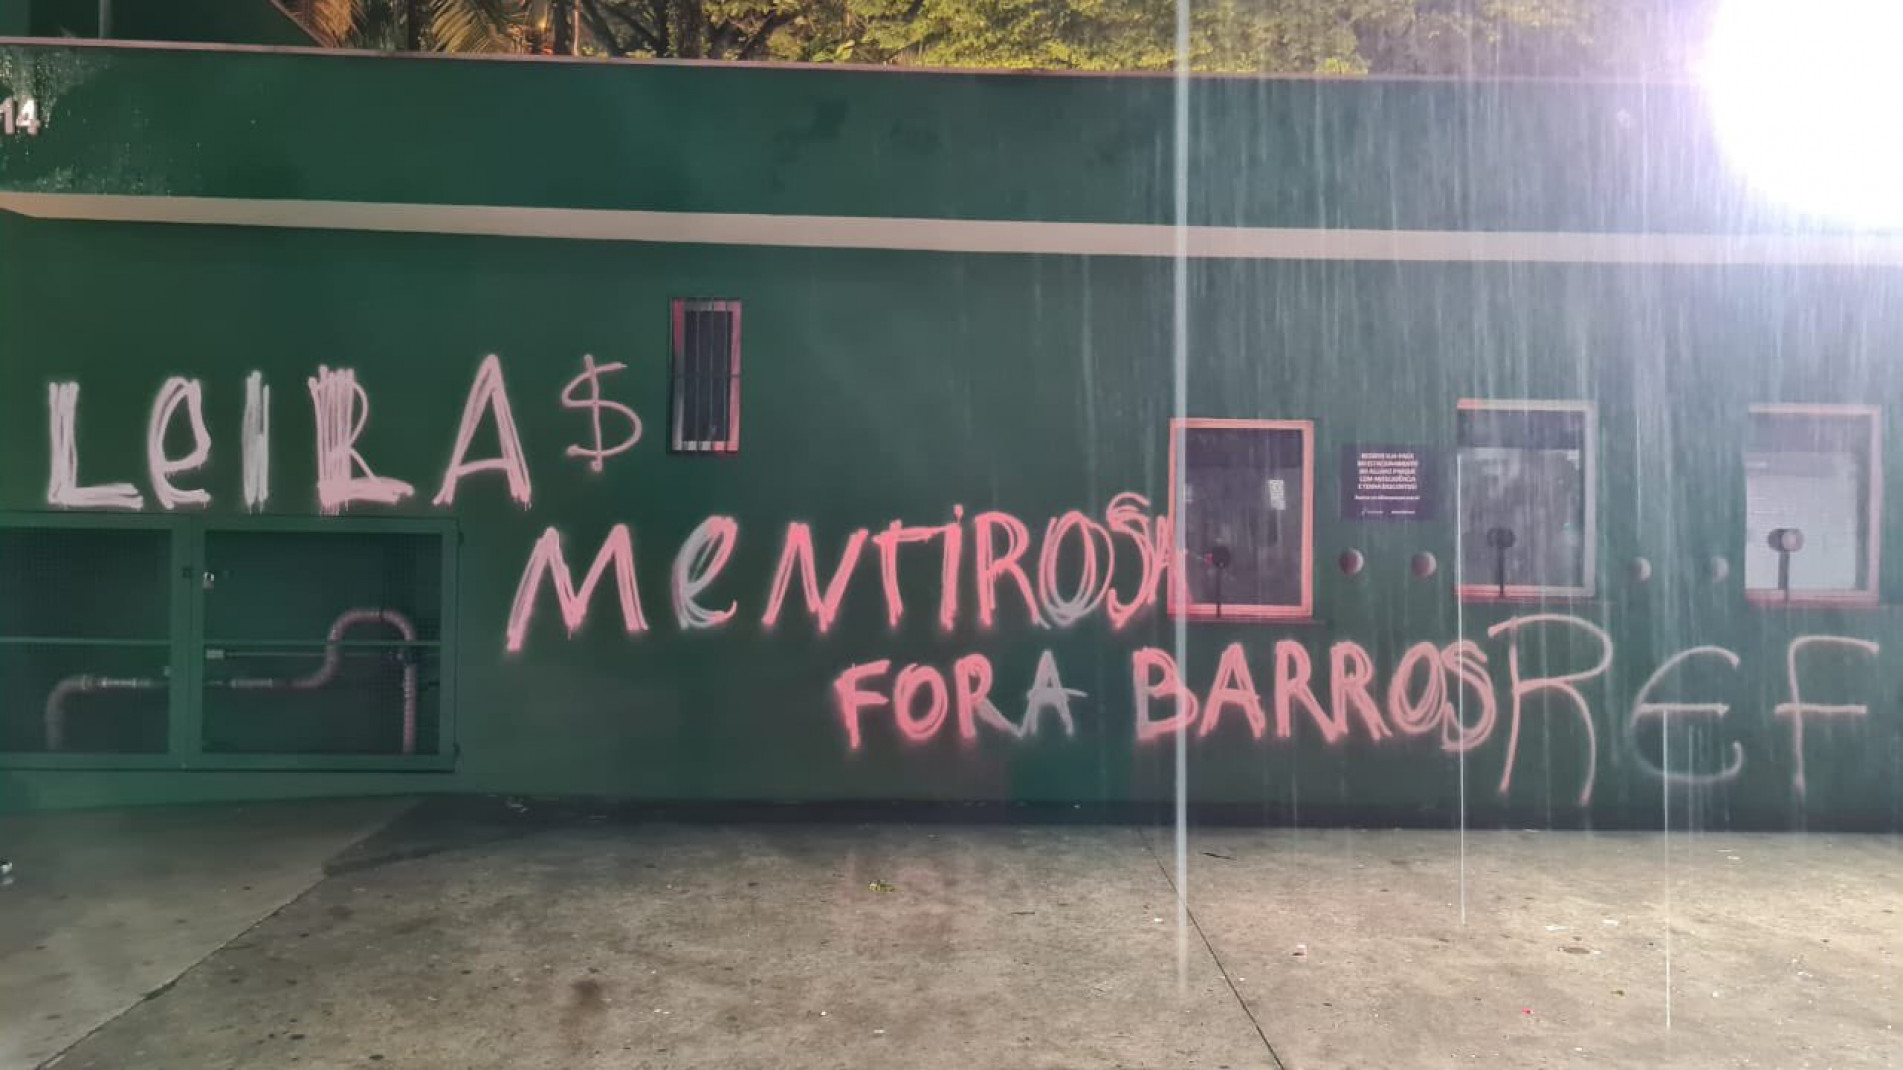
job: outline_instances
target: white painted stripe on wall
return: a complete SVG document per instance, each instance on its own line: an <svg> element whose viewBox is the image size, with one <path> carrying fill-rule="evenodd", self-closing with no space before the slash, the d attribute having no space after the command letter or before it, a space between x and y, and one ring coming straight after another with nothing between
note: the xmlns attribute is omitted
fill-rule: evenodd
<svg viewBox="0 0 1903 1070"><path fill-rule="evenodd" d="M637 242L979 253L1171 257L1176 237L1169 225L665 212L555 208L0 192L0 208L36 218L304 228ZM1189 256L1205 259L1437 262L1497 262L1698 265L1736 264L1903 266L1903 235L1749 235L1191 227L1188 236Z"/></svg>

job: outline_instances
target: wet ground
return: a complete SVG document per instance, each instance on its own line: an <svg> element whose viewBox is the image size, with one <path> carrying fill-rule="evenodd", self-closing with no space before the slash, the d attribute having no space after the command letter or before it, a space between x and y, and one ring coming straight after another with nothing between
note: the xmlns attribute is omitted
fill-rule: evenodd
<svg viewBox="0 0 1903 1070"><path fill-rule="evenodd" d="M1188 845L1189 924L1179 930L1169 830L1128 826L896 824L682 824L499 801L417 805L357 802L36 816L0 822L18 869L0 896L0 1064L71 1068L372 1067L946 1067L1858 1067L1902 1064L1903 847L1889 836L1468 833L1434 832L1199 830Z"/></svg>

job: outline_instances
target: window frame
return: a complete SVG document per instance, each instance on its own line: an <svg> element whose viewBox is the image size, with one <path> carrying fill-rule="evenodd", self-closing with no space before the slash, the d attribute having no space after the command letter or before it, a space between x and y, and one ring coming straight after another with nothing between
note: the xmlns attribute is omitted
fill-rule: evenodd
<svg viewBox="0 0 1903 1070"><path fill-rule="evenodd" d="M1305 621L1313 619L1315 578L1314 542L1315 478L1315 421L1308 419L1254 419L1172 418L1169 427L1168 515L1172 558L1171 576L1167 584L1167 611L1171 617L1194 621L1249 622ZM1190 600L1186 574L1187 550L1182 537L1181 483L1178 476L1187 431L1201 429L1272 431L1295 431L1301 435L1303 492L1301 511L1300 603L1269 605L1199 603Z"/></svg>
<svg viewBox="0 0 1903 1070"><path fill-rule="evenodd" d="M1584 498L1582 522L1585 536L1582 542L1582 584L1575 586L1508 584L1503 590L1496 584L1467 582L1464 569L1465 555L1462 543L1459 463L1462 447L1457 419L1454 437L1454 483L1453 522L1454 550L1457 574L1456 594L1459 601L1478 603L1538 602L1559 599L1591 599L1597 592L1598 529L1597 524L1598 441L1596 404L1584 399L1509 399L1459 398L1456 405L1456 413L1472 411L1545 412L1578 413L1583 419Z"/></svg>
<svg viewBox="0 0 1903 1070"><path fill-rule="evenodd" d="M1807 403L1753 403L1747 407L1746 437L1737 453L1741 474L1746 478L1740 489L1748 487L1748 473L1743 472L1744 457L1750 450L1749 419L1758 416L1793 416L1868 421L1869 435L1867 440L1864 537L1868 561L1864 586L1857 588L1792 592L1787 596L1775 588L1753 588L1746 583L1743 557L1750 534L1741 530L1739 580L1749 605L1773 608L1874 607L1880 604L1880 561L1882 518L1882 409L1879 405Z"/></svg>
<svg viewBox="0 0 1903 1070"><path fill-rule="evenodd" d="M670 453L729 455L739 453L741 420L742 324L742 301L735 299L708 299L674 298L670 304L671 337L670 341L669 408L670 416L669 443ZM728 434L724 440L689 440L685 438L685 332L686 313L691 312L728 312L732 315L729 339L729 400Z"/></svg>

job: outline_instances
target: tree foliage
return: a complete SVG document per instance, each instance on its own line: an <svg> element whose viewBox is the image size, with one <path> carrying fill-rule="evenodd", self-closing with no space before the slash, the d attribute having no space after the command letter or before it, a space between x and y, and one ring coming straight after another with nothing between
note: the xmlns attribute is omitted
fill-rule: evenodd
<svg viewBox="0 0 1903 1070"><path fill-rule="evenodd" d="M1648 76L1684 70L1683 42L1691 38L1702 4L1661 0L1192 0L1189 50L1192 68L1205 71L1325 74ZM1175 65L1176 10L1173 0L813 0L776 45L785 58L940 66L1109 70L1165 70Z"/></svg>
<svg viewBox="0 0 1903 1070"><path fill-rule="evenodd" d="M752 60L776 58L776 38L796 22L812 4L791 0L556 0L555 11L572 4L579 18L585 47L613 56L673 57L695 59Z"/></svg>
<svg viewBox="0 0 1903 1070"><path fill-rule="evenodd" d="M286 6L322 41L328 45L386 50L505 52L523 50L528 6L521 0L286 0Z"/></svg>
<svg viewBox="0 0 1903 1070"><path fill-rule="evenodd" d="M1176 65L1176 0L292 0L294 7L325 41L361 47L544 52L558 54L1079 70L1166 70ZM1192 0L1189 51L1192 67L1203 71L1343 74L1656 76L1684 71L1684 48L1708 0Z"/></svg>

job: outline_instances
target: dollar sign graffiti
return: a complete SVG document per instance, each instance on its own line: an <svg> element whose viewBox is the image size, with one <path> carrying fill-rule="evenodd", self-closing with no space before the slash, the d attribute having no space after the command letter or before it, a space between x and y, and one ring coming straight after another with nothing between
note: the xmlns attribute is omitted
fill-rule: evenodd
<svg viewBox="0 0 1903 1070"><path fill-rule="evenodd" d="M566 448L566 455L575 458L589 458L589 466L596 472L603 471L605 457L625 452L636 444L641 436L642 422L636 413L626 405L602 398L600 380L604 375L625 369L626 365L619 362L596 365L592 356L584 356L584 371L565 386L562 392L562 403L565 408L589 410L593 429L593 448L574 444ZM603 440L602 409L612 410L628 421L629 431L625 439L612 446L605 446ZM578 387L587 387L587 396L577 396Z"/></svg>

